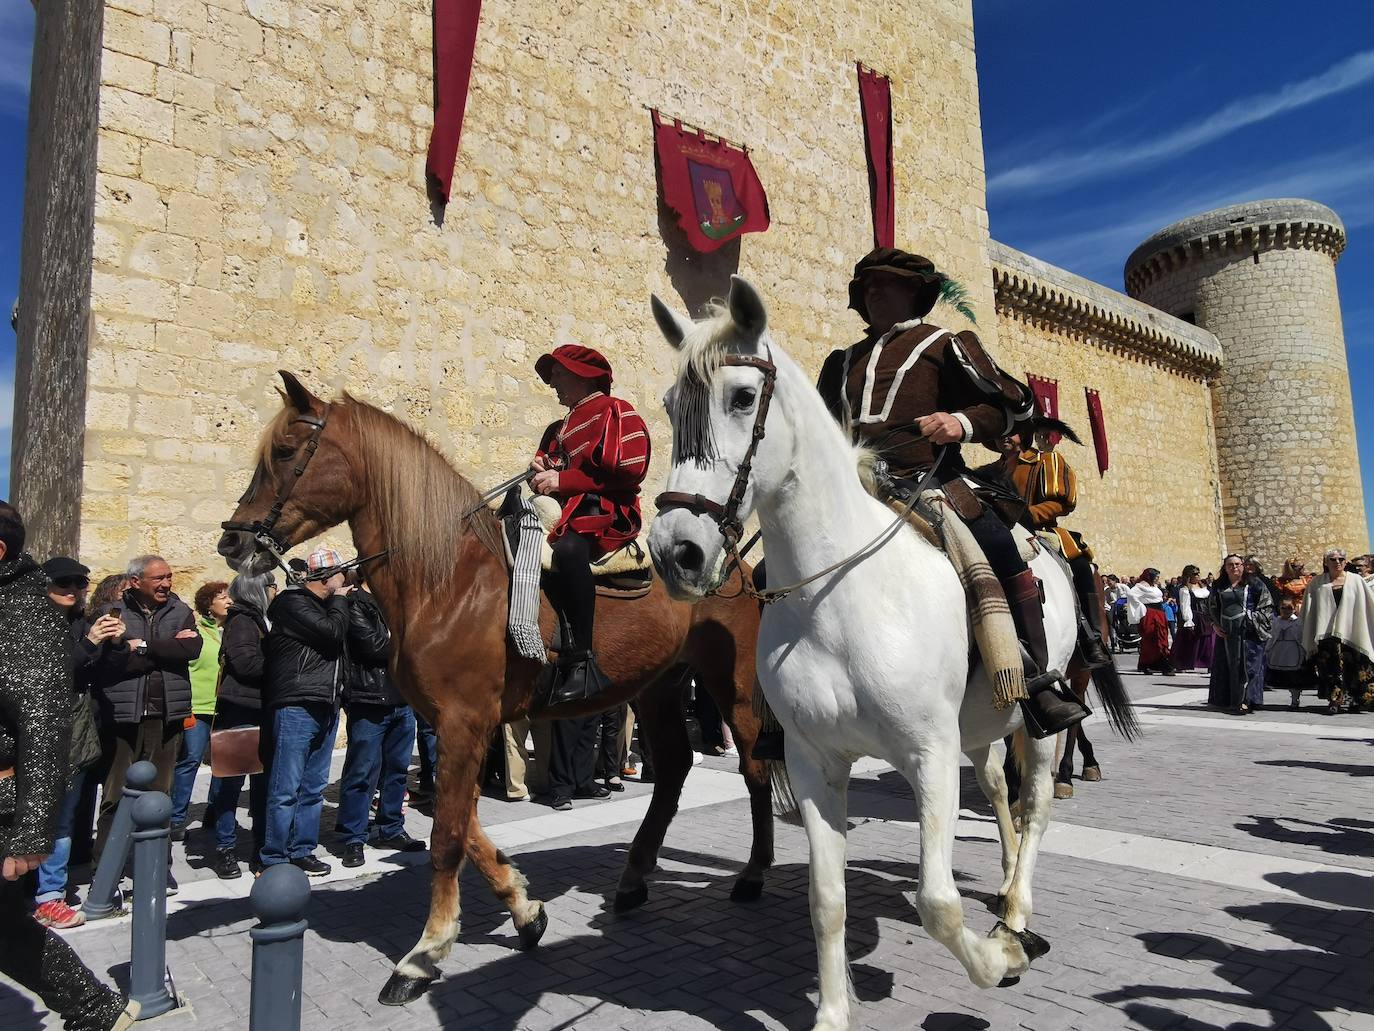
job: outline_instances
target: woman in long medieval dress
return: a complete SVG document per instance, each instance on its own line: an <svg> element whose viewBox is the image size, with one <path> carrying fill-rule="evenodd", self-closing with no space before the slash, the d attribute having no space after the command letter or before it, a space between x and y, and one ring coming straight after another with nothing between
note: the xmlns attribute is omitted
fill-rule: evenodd
<svg viewBox="0 0 1374 1031"><path fill-rule="evenodd" d="M1337 714L1347 705L1352 713L1374 705L1374 592L1360 575L1346 573L1345 554L1341 549L1329 549L1323 558L1324 572L1307 586L1302 610L1303 626L1303 645L1311 659L1319 696L1328 701L1328 714Z"/></svg>
<svg viewBox="0 0 1374 1031"><path fill-rule="evenodd" d="M1215 636L1207 607L1210 590L1201 583L1200 568L1190 563L1183 570L1178 596L1178 614L1179 626L1172 649L1172 659L1177 670L1184 671L1198 669L1210 669L1213 657Z"/></svg>
<svg viewBox="0 0 1374 1031"><path fill-rule="evenodd" d="M1267 587L1258 579L1247 574L1244 559L1238 554L1227 555L1208 601L1209 611L1220 639L1212 666L1208 703L1217 707L1227 708L1237 715L1247 715L1263 702L1264 643L1268 640L1273 613L1273 598Z"/></svg>

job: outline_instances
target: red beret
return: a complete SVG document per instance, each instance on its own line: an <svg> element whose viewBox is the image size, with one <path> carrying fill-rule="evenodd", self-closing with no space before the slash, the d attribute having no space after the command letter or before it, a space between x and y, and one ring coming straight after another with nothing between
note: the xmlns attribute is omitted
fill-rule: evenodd
<svg viewBox="0 0 1374 1031"><path fill-rule="evenodd" d="M535 370L543 382L549 383L553 364L557 363L575 375L588 380L597 380L604 379L608 388L612 380L612 369L606 358L597 350L579 345L568 344L556 347L552 352L541 355L535 365Z"/></svg>

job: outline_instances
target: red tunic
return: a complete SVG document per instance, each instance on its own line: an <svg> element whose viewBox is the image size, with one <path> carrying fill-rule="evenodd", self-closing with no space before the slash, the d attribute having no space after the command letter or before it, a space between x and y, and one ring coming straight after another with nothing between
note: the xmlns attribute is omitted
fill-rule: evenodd
<svg viewBox="0 0 1374 1031"><path fill-rule="evenodd" d="M643 527L638 490L647 473L651 450L646 424L628 402L597 392L577 403L564 420L550 424L544 434L536 456L544 457L559 471L559 489L554 496L562 506L561 519L550 535L551 542L569 531L589 537L602 555L622 547L635 538Z"/></svg>

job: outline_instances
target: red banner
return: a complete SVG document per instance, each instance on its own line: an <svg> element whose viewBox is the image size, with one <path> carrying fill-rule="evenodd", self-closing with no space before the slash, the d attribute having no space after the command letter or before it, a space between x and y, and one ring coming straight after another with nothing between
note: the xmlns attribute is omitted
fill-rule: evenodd
<svg viewBox="0 0 1374 1031"><path fill-rule="evenodd" d="M433 178L444 201L448 201L458 152L474 55L481 0L434 0L433 18L436 105L425 170Z"/></svg>
<svg viewBox="0 0 1374 1031"><path fill-rule="evenodd" d="M890 80L858 63L858 77L869 177L873 227L875 247L890 248L895 246L895 221Z"/></svg>
<svg viewBox="0 0 1374 1031"><path fill-rule="evenodd" d="M1050 418L1058 419L1058 384L1055 380L1028 374L1027 381L1032 391L1041 414ZM1050 446L1056 446L1062 436L1058 432L1048 434ZM1032 442L1024 441L1028 445Z"/></svg>
<svg viewBox="0 0 1374 1031"><path fill-rule="evenodd" d="M1097 460L1097 464L1100 476L1104 474L1109 464L1108 444L1101 400L1097 390L1085 387L1088 414Z"/></svg>
<svg viewBox="0 0 1374 1031"><path fill-rule="evenodd" d="M747 232L764 232L770 225L767 197L746 150L719 138L712 139L676 120L663 121L656 110L650 113L654 124L657 162L663 201L676 215L693 248L706 254Z"/></svg>

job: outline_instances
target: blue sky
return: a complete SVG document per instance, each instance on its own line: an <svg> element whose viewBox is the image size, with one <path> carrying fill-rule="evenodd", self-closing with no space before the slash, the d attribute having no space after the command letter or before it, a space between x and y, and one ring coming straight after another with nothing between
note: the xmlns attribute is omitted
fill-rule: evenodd
<svg viewBox="0 0 1374 1031"><path fill-rule="evenodd" d="M1359 389L1374 373L1374 2L1329 0L1311 4L1159 0L1149 5L1077 1L973 0L991 231L997 240L1119 290L1124 261L1137 244L1170 222L1220 205L1290 195L1326 203L1342 217L1350 241L1337 266L1350 373ZM1374 394L1356 389L1355 410L1368 515L1374 515Z"/></svg>
<svg viewBox="0 0 1374 1031"><path fill-rule="evenodd" d="M1119 290L1123 261L1137 243L1170 221L1219 205L1274 196L1301 196L1329 204L1343 217L1351 242L1337 267L1352 378L1361 385L1374 373L1374 4L1365 0L1328 0L1304 6L1236 0L1161 0L1149 5L1080 0L974 0L991 231L998 240ZM33 18L31 0L0 0L0 305L6 315L17 292L29 58ZM0 454L8 456L15 340L7 317L0 321ZM1356 395L1356 411L1367 497L1374 512L1374 402ZM8 462L0 457L0 497L8 493Z"/></svg>

